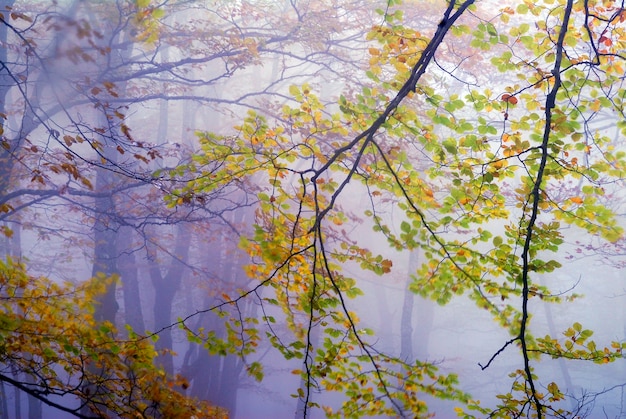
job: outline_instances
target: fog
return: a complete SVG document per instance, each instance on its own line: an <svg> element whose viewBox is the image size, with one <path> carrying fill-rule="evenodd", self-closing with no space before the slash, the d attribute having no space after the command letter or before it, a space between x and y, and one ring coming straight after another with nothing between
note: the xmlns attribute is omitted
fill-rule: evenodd
<svg viewBox="0 0 626 419"><path fill-rule="evenodd" d="M20 339L21 323L3 322L0 345L0 418L132 417L168 417L163 399L148 393L141 374L158 370L155 386L219 407L230 418L433 417L513 417L515 402L518 417L533 416L538 405L548 417L626 418L626 364L621 351L626 339L626 241L620 232L625 227L623 78L589 63L587 84L577 82L577 65L594 62L582 28L594 13L616 14L588 32L601 36L610 56L624 27L624 8L576 10L563 79L547 147L541 146L541 131L556 72L550 72L555 59L532 48L537 44L555 46L560 25L549 4L532 15L520 12L518 2L480 2L450 23L465 5L440 1L274 1L42 1L2 0L0 94L3 147L0 156L0 250L4 259L22 262L33 285L40 278L79 287L91 278L114 278L82 313L68 308L55 312L61 323L104 326L110 339L68 349L62 332L41 332L54 357ZM29 307L60 299L50 285L40 297L21 303L3 266L2 311L34 324L52 320L28 318ZM152 342L154 359L134 371L132 354L118 353L122 342ZM128 367L120 372L98 363L90 344ZM122 376L131 383L129 389L106 386ZM196 411L175 417L212 417L212 413ZM63 362L65 355L80 365L78 373ZM432 61L418 65L432 44ZM549 166L538 169L544 151ZM615 30L611 46L605 35Z"/></svg>

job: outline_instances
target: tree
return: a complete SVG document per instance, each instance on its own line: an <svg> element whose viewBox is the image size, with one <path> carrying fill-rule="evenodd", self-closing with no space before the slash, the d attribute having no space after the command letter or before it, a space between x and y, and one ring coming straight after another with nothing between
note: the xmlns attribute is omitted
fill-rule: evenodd
<svg viewBox="0 0 626 419"><path fill-rule="evenodd" d="M568 417L586 413L590 397L578 397L543 371L553 359L587 361L601 365L623 359L624 340L591 341L592 333L570 312L568 325L553 335L531 321L543 305L573 301L578 295L564 291L553 275L562 267L559 252L583 234L613 242L622 238L623 227L603 197L608 194L618 200L626 156L612 136L625 133L623 103L624 33L624 4L569 0L507 4L496 12L469 1L447 3L432 34L418 32L391 0L381 13L385 23L372 28L367 86L357 96L340 96L337 113L324 108L309 84L289 87L296 105L285 105L276 120L251 111L230 136L201 135L202 153L195 158L199 179L176 193L201 195L236 178L257 185L259 204L254 234L240 242L255 262L247 270L259 285L228 297L224 304L235 304L269 287L272 294L254 297L263 305L281 307L291 333L275 333L273 316L262 317L271 343L287 358L303 359L301 374L306 385L295 394L305 402L305 410L321 406L310 399L315 390L341 391L346 398L338 411L323 407L329 416L391 415L422 416L428 409L419 394L457 400L459 415ZM361 294L357 279L341 272L355 265L382 275L393 272L393 260L371 250L372 239L359 243L350 232L358 220L351 215L350 199L367 192L370 208L360 213L393 250L421 251L424 261L414 274L411 290L445 305L457 296L465 296L490 315L510 335L480 368L489 369L507 352L517 350L522 358L510 373L510 390L498 395L493 405L485 406L458 389L455 375L440 375L435 364L421 360L409 361L377 350L376 340L359 323L356 306L347 300ZM482 51L482 74L502 74L502 82L468 77L479 70L470 66L472 49ZM404 219L395 225L381 211L391 201L404 212ZM235 318L234 323L244 331L258 327ZM443 66L444 52L455 49L458 54L445 56L454 66ZM319 346L312 337L316 328L324 336ZM575 400L573 410L565 400Z"/></svg>

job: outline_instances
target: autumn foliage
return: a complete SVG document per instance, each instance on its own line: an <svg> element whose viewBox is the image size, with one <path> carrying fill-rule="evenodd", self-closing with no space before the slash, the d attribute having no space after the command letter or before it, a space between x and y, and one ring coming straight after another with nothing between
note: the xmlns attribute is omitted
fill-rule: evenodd
<svg viewBox="0 0 626 419"><path fill-rule="evenodd" d="M624 56L605 35L622 33L624 11L621 7L579 2L527 2L504 8L490 20L482 19L490 13L469 2L449 2L441 24L430 34L420 33L403 20L401 9L381 12L387 23L370 31L368 82L357 95L339 97L337 112L327 109L309 84L289 88L294 104L284 106L273 123L260 114L250 111L231 137L200 135L203 152L196 158L197 170L207 170L185 192L204 193L234 177L248 179L259 189L256 234L240 242L254 260L247 273L273 289L272 296L260 301L282 307L293 334L291 342L271 336L272 343L286 356L302 358L304 386L297 395L308 402L314 388L341 392L348 398L337 412L325 407L327 415L423 415L427 410L418 393L456 399L466 405L459 413L508 417L520 415L567 415L562 389L552 381L544 392L536 388L542 377L532 365L543 357L610 362L621 358L624 342L609 342L602 349L589 338L593 332L576 322L560 336L535 337L530 331L530 300L551 304L567 300L538 279L562 267L557 254L565 239L564 227L570 225L613 242L621 239L623 230L604 197L623 176L625 154L593 124L600 115L611 115L623 135L621 78ZM377 352L369 331L360 329L358 316L344 300L359 295L358 278L343 273L343 269L354 264L383 276L393 271L393 262L371 251L370 243L353 241L346 232L356 217L363 217L392 249L420 251L425 258L409 286L414 292L445 305L458 295L467 295L481 309L485 309L512 336L483 368L512 345L521 351L523 362L511 375L513 385L495 409L480 405L457 389L455 375L439 376L434 365L412 363ZM392 202L405 213L399 229L378 213L385 202ZM355 190L368 196L368 209L351 216L348 202ZM466 64L475 54L480 57L481 70ZM311 336L318 327L322 335L317 342ZM447 92L437 84L458 86ZM580 185L564 192L563 184Z"/></svg>
<svg viewBox="0 0 626 419"><path fill-rule="evenodd" d="M201 351L214 359L234 359L231 370L262 384L274 366L264 361L266 352L284 359L298 384L290 392L297 414L306 417L315 409L330 417L427 417L440 400L460 417L573 417L584 414L590 403L571 389L562 363L563 384L544 366L573 361L602 365L624 360L625 339L600 337L568 306L584 298L556 276L572 253L605 248L624 250L624 228L620 213L626 158L622 138L626 133L624 70L626 45L626 10L615 2L559 0L488 3L477 1L387 1L378 9L358 3L319 2L302 12L295 1L286 5L284 23L294 27L281 36L259 30L219 29L184 46L191 55L162 67L143 57L129 65L134 52L147 58L182 42L167 24L168 8L143 0L126 9L125 42L134 45L113 56L90 26L73 22L70 26L99 54L128 69L129 73L106 73L97 81L86 79L82 92L97 111L98 123L86 128L80 112L63 111L71 123L60 131L44 122L46 141L2 137L3 159L11 163L0 189L0 212L8 223L39 222L37 208L23 216L20 183L31 184L32 206L42 199L71 199L72 212L83 212L92 232L94 279L64 284L27 273L26 265L9 256L1 265L0 380L51 406L79 417L227 417L218 400L204 401L187 394L191 381L204 382L186 359ZM382 331L368 324L372 290L383 290L391 283L409 293L405 303L417 296L444 306L461 301L467 316L487 313L503 337L487 359L475 359L475 374L493 367L506 354L515 354L505 386L484 403L473 396L457 373L436 357L420 358L385 347ZM237 120L231 127L217 131L202 125L185 153L163 142L152 146L143 136L150 124L132 124L130 107L155 100L207 102ZM117 326L119 293L129 292L111 260L144 251L156 301L167 301L166 323L153 332ZM274 73L285 77L262 87L245 85L237 98L207 98L192 92L198 85L215 87L241 72L259 70L273 56ZM215 5L220 21L278 23L279 9L267 16L254 3ZM291 83L289 60L310 60L321 68L306 82ZM174 363L173 329L190 345L184 362ZM33 23L29 14L10 10L4 21L19 36L22 32L7 22ZM339 88L329 93L327 83L344 70ZM565 313L557 329L550 314L553 306ZM419 261L413 270L401 262L407 253ZM195 29L199 19L186 19L184 29ZM120 230L133 226L135 235L120 237ZM220 66L201 67L210 55ZM175 275L184 268L192 272L191 279ZM177 307L173 295L189 294ZM3 234L10 240L14 231L6 224ZM209 275L197 266L209 260ZM99 67L83 57L90 72ZM544 312L548 326L535 320ZM49 152L46 140L58 148Z"/></svg>
<svg viewBox="0 0 626 419"><path fill-rule="evenodd" d="M0 265L0 288L2 305L1 332L2 380L25 390L54 407L76 414L86 407L88 412L80 417L105 417L110 416L130 418L140 417L201 417L212 418L227 417L226 412L183 396L180 390L185 384L185 378L167 377L164 371L155 367L156 351L151 338L140 338L132 331L128 331L128 339L119 341L115 326L107 322L98 323L93 319L94 303L98 294L104 292L105 287L117 278L98 277L77 286L69 284L57 284L46 279L29 276L22 265L10 259ZM80 402L78 406L71 406L50 400L52 396L73 397ZM17 370L34 378L31 383L21 383L13 376Z"/></svg>

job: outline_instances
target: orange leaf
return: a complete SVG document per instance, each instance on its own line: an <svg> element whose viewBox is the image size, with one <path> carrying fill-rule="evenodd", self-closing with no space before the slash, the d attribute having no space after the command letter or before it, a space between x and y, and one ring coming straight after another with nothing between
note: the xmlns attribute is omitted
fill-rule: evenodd
<svg viewBox="0 0 626 419"><path fill-rule="evenodd" d="M394 263L390 260L386 259L382 261L382 269L384 273L389 273L393 264Z"/></svg>
<svg viewBox="0 0 626 419"><path fill-rule="evenodd" d="M511 104L514 105L518 103L518 99L515 97L509 94L506 93L501 96L501 100L503 101Z"/></svg>

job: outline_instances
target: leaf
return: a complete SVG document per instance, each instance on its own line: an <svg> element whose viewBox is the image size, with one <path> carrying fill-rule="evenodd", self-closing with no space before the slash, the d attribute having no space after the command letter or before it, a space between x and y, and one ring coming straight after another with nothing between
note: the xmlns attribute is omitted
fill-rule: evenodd
<svg viewBox="0 0 626 419"><path fill-rule="evenodd" d="M442 144L447 151L452 154L456 154L457 152L457 145L455 140L451 139L447 139L443 141Z"/></svg>
<svg viewBox="0 0 626 419"><path fill-rule="evenodd" d="M293 96L295 97L299 95L300 93L300 92L299 88L295 85L290 85L289 88L289 93Z"/></svg>
<svg viewBox="0 0 626 419"><path fill-rule="evenodd" d="M393 262L390 260L387 259L383 260L381 264L383 273L389 273L391 270L392 265L393 267Z"/></svg>
<svg viewBox="0 0 626 419"><path fill-rule="evenodd" d="M3 233L5 237L9 238L13 237L13 230L7 226L2 226L2 233ZM7 211L0 211L3 212L9 212Z"/></svg>
<svg viewBox="0 0 626 419"><path fill-rule="evenodd" d="M502 101L503 101L512 105L516 105L518 103L518 99L516 97L509 94L503 94L501 97Z"/></svg>

